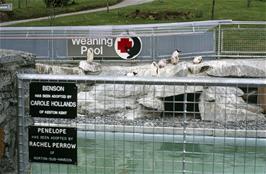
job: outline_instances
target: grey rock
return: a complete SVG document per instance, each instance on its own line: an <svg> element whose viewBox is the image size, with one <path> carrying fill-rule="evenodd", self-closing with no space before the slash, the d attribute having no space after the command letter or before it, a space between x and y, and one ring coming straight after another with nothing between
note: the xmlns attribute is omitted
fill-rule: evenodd
<svg viewBox="0 0 266 174"><path fill-rule="evenodd" d="M146 127L154 127L154 123L150 122L145 122L143 126Z"/></svg>
<svg viewBox="0 0 266 174"><path fill-rule="evenodd" d="M122 112L123 110L132 109L136 108L136 103L134 98L117 98L113 96L107 96L106 94L102 93L95 93L92 91L88 91L90 92L80 92L78 95L78 113L84 115L88 115L97 114L101 115L104 114L108 114Z"/></svg>
<svg viewBox="0 0 266 174"><path fill-rule="evenodd" d="M84 75L84 72L80 69L77 67L70 67L66 66L52 65L46 64L36 63L35 67L38 73L43 74L51 74L68 75Z"/></svg>
<svg viewBox="0 0 266 174"><path fill-rule="evenodd" d="M99 72L102 70L101 65L101 64L95 62L81 61L79 63L79 68L83 70L83 71L87 73L90 72L94 73Z"/></svg>
<svg viewBox="0 0 266 174"><path fill-rule="evenodd" d="M203 90L203 87L201 86L186 86L188 87L182 86L177 86L159 85L155 85L157 86L150 87L150 91L149 95L153 95L158 98L162 98L169 97L186 93L198 93Z"/></svg>
<svg viewBox="0 0 266 174"><path fill-rule="evenodd" d="M244 93L241 89L233 87L207 87L209 88L205 90L203 94L204 96L205 101L212 101L219 100L219 101L228 99L232 102L233 98L234 99L238 99L235 97L239 97L244 95ZM234 100L233 102L235 103L238 101Z"/></svg>
<svg viewBox="0 0 266 174"><path fill-rule="evenodd" d="M150 64L145 64L133 66L102 66L102 71L101 75L110 75L115 76L120 75L124 75L130 72L136 72L138 77L180 77L187 76L189 72L188 71L187 62L181 62L176 65L168 64L164 67L162 68L158 68L158 74L157 72L157 68L154 66Z"/></svg>
<svg viewBox="0 0 266 174"><path fill-rule="evenodd" d="M0 77L1 81L0 85L0 89L6 86L8 86L12 84L13 83L12 80L12 76L11 72L7 71L0 71Z"/></svg>
<svg viewBox="0 0 266 174"><path fill-rule="evenodd" d="M35 60L36 56L31 53L20 51L14 50L10 50L0 49L0 66L2 66L6 68L8 67L9 70L16 70L17 67L28 66L32 66L35 64Z"/></svg>
<svg viewBox="0 0 266 174"><path fill-rule="evenodd" d="M242 97L243 93L240 89L232 87L208 87L210 88L204 90L200 97L199 108L202 120L215 121L225 122L229 121L256 120L264 119L265 118L263 114L261 113L262 109L258 106L248 104L244 101Z"/></svg>
<svg viewBox="0 0 266 174"><path fill-rule="evenodd" d="M189 72L193 74L199 74L204 73L212 69L212 67L208 65L202 64L191 64L193 65L189 65L188 68Z"/></svg>
<svg viewBox="0 0 266 174"><path fill-rule="evenodd" d="M6 111L10 104L9 101L5 100L1 98L0 99L0 114ZM0 122L1 124L1 120Z"/></svg>
<svg viewBox="0 0 266 174"><path fill-rule="evenodd" d="M93 94L94 93L96 92L98 97L101 96L106 96L119 98L132 97L146 95L150 90L150 86L148 85L137 85L111 84L102 84L94 86L91 90Z"/></svg>
<svg viewBox="0 0 266 174"><path fill-rule="evenodd" d="M159 72L158 76L161 77L183 77L188 75L188 67L186 62L181 62L175 65L169 64L163 68L161 68L160 67Z"/></svg>
<svg viewBox="0 0 266 174"><path fill-rule="evenodd" d="M152 96L146 95L148 96L144 96L144 97L137 100L137 102L147 108L158 111L164 111L164 102L157 98L155 98Z"/></svg>
<svg viewBox="0 0 266 174"><path fill-rule="evenodd" d="M13 163L5 163L3 158L0 164L3 162L4 166L0 165L0 174L3 170L4 173L15 173L16 154L17 153L16 148L17 122L16 124L17 118L17 109L16 102L17 104L16 91L17 87L16 86L16 73L30 73L34 72L35 57L33 54L21 51L10 50L6 50L0 49L0 80L1 78L0 87L0 125L4 130L5 134L4 139L5 147L4 152L5 150L5 160L15 162Z"/></svg>
<svg viewBox="0 0 266 174"><path fill-rule="evenodd" d="M128 110L123 110L123 111L116 114L117 117L123 118L129 120L135 120L141 118L150 118L159 117L161 115L161 111L157 111L153 109L148 108L141 105L138 105L137 108Z"/></svg>
<svg viewBox="0 0 266 174"><path fill-rule="evenodd" d="M265 69L260 69L256 67L251 66L243 64L238 64L236 65L222 66L218 68L213 69L207 72L207 74L211 76L222 77L266 77L266 73Z"/></svg>

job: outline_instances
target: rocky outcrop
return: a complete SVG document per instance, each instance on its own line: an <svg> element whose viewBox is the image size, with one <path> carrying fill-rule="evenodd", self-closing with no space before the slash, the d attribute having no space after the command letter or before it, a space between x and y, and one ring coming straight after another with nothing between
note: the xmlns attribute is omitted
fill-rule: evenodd
<svg viewBox="0 0 266 174"><path fill-rule="evenodd" d="M202 63L198 64L194 64L188 63L188 68L190 73L193 74L207 75L211 76L222 77L266 77L266 70L265 68L266 64L266 60L264 59L251 59L253 60L247 59L243 60L239 59L227 59L223 60L219 60L205 61Z"/></svg>
<svg viewBox="0 0 266 174"><path fill-rule="evenodd" d="M63 75L85 75L84 71L79 68L75 66L74 66L52 65L48 64L36 63L35 67L37 72L37 73L42 74L46 74Z"/></svg>
<svg viewBox="0 0 266 174"><path fill-rule="evenodd" d="M16 146L15 148L16 143L17 123L16 124L17 116L17 100L16 93L17 89L16 84L16 73L20 72L24 73L29 71L34 73L35 56L30 53L20 51L8 50L0 50L0 77L1 81L0 86L0 129L2 129L4 133L3 137L4 143L4 154L2 160L0 156L0 164L5 164L0 166L0 173L5 173L15 171L16 165Z"/></svg>
<svg viewBox="0 0 266 174"><path fill-rule="evenodd" d="M247 120L260 120L265 118L262 113L263 109L256 105L252 105L245 102L242 97L244 93L239 88L231 87L210 87L205 89L201 95L200 98L199 108L202 120L215 121L225 122L230 121L234 122L238 121Z"/></svg>
<svg viewBox="0 0 266 174"><path fill-rule="evenodd" d="M94 114L99 115L119 116L124 118L131 119L140 117L155 116L159 115L165 111L165 99L174 101L176 97L185 94L193 94L200 96L199 109L203 120L215 120L223 122L226 121L245 120L244 115L245 112L248 120L260 119L264 117L261 113L261 108L255 105L247 104L244 99L245 94L239 88L212 87L194 86L174 85L176 86L160 85L138 85L116 84L95 84L91 83L84 85L79 85L79 114L93 116ZM182 61L175 65L167 64L160 68L149 63L145 64L130 66L120 65L122 66L113 66L92 62L82 61L77 65L68 66L64 65L59 65L36 64L36 67L39 73L58 74L73 74L84 75L97 74L101 76L124 76L130 73L135 73L137 77L160 77L164 78L173 77L187 77L206 76L229 77L264 77L266 61L261 59L253 60L233 60L225 59L219 60L205 61L195 64L189 61ZM191 101L197 103L199 101Z"/></svg>
<svg viewBox="0 0 266 174"><path fill-rule="evenodd" d="M265 69L261 69L257 67L249 66L251 65L239 64L234 64L236 65L222 66L218 68L213 69L207 72L207 74L211 76L222 77L266 77L266 73Z"/></svg>
<svg viewBox="0 0 266 174"><path fill-rule="evenodd" d="M161 100L157 98L155 98L152 96L146 95L148 96L144 96L144 97L137 100L138 103L143 106L152 110L160 111L160 112L164 111L164 102Z"/></svg>
<svg viewBox="0 0 266 174"><path fill-rule="evenodd" d="M165 101L166 98L172 97L174 103L174 98L179 95L188 94L196 94L200 96L199 101L191 101L197 103L198 103L202 120L207 120L224 122L228 121L249 120L263 119L266 117L262 114L263 110L259 106L246 103L243 98L245 95L243 91L238 88L230 87L213 87L193 86L186 86L180 85L176 86L164 85L137 85L115 84L94 85L91 90L86 93L87 99L84 98L79 100L81 114L92 113L90 114L96 113L102 115L109 113L113 113L112 116L117 116L129 119L133 119L141 117L158 116L165 111ZM249 60L252 62L237 60L216 60L212 61L204 61L204 63L194 64L191 62L180 62L176 65L168 64L164 67L158 69L158 73L156 73L155 67L148 64L133 66L103 66L102 73L99 75L106 75L119 76L124 75L129 72L136 72L138 77L172 77L217 75L232 76L248 77L252 76L257 77L261 77L265 71L262 68L265 61L261 60ZM249 72L244 72L246 67ZM222 73L221 69L227 71Z"/></svg>
<svg viewBox="0 0 266 174"><path fill-rule="evenodd" d="M36 66L37 73L43 74L47 74L66 75L76 75L95 74L99 74L101 71L101 64L94 62L89 63L86 61L80 61L78 68L76 65L64 65L50 64L36 63L35 68Z"/></svg>
<svg viewBox="0 0 266 174"><path fill-rule="evenodd" d="M79 68L83 70L86 74L93 73L100 73L101 71L101 64L100 64L96 62L80 61L79 64Z"/></svg>

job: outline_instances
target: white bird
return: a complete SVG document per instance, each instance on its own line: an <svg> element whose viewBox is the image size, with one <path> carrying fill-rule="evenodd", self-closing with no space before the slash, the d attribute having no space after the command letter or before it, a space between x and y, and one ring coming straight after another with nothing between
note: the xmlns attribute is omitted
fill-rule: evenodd
<svg viewBox="0 0 266 174"><path fill-rule="evenodd" d="M194 64L198 64L202 62L203 60L202 56L196 56L195 58L194 56L193 63Z"/></svg>
<svg viewBox="0 0 266 174"><path fill-rule="evenodd" d="M137 75L139 73L135 72L130 72L126 73L126 76L131 77L133 77Z"/></svg>
<svg viewBox="0 0 266 174"><path fill-rule="evenodd" d="M93 62L94 56L93 50L92 49L88 49L87 54L87 62L89 63Z"/></svg>
<svg viewBox="0 0 266 174"><path fill-rule="evenodd" d="M158 63L159 68L164 68L167 64L167 60L165 59L161 59Z"/></svg>
<svg viewBox="0 0 266 174"><path fill-rule="evenodd" d="M181 51L180 52L177 48L172 54L170 60L171 60L171 64L176 65L178 63L179 59L179 55Z"/></svg>
<svg viewBox="0 0 266 174"><path fill-rule="evenodd" d="M159 73L159 66L156 62L152 62L151 67L152 72L152 76L155 76L153 75L157 76Z"/></svg>

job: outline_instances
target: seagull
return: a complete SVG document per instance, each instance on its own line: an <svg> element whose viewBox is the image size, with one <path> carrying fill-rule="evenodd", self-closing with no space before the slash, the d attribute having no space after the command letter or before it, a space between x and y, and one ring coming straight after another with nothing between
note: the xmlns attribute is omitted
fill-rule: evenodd
<svg viewBox="0 0 266 174"><path fill-rule="evenodd" d="M177 48L172 54L171 57L170 61L171 59L171 64L176 65L178 63L179 59L179 54L181 51L180 52Z"/></svg>
<svg viewBox="0 0 266 174"><path fill-rule="evenodd" d="M203 60L202 56L196 56L195 58L194 56L193 63L194 64L198 64L202 62Z"/></svg>
<svg viewBox="0 0 266 174"><path fill-rule="evenodd" d="M135 72L130 72L126 73L126 76L131 77L133 77L137 75L139 73Z"/></svg>
<svg viewBox="0 0 266 174"><path fill-rule="evenodd" d="M167 60L165 59L161 59L158 63L159 68L164 68L167 64Z"/></svg>
<svg viewBox="0 0 266 174"><path fill-rule="evenodd" d="M87 54L87 62L89 63L93 62L94 57L93 50L92 49L88 49Z"/></svg>

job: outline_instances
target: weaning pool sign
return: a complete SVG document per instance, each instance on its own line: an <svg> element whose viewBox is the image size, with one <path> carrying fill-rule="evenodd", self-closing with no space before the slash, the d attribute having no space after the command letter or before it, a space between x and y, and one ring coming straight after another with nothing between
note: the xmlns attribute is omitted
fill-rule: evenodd
<svg viewBox="0 0 266 174"><path fill-rule="evenodd" d="M123 34L119 37L100 37L96 38L88 37L73 38L68 40L68 56L75 57L86 57L87 53L87 52L90 48L94 53L94 57L107 58L114 58L118 57L124 59L133 59L137 57L141 52L142 48L142 42L140 37L134 36L128 36Z"/></svg>
<svg viewBox="0 0 266 174"><path fill-rule="evenodd" d="M72 164L77 165L77 128L52 127L32 126L28 126L28 134L29 162L55 163L66 164Z"/></svg>

